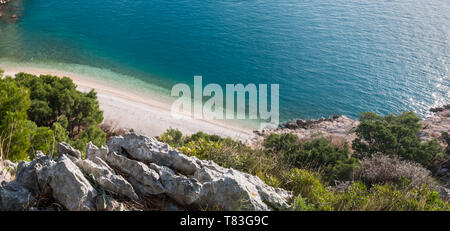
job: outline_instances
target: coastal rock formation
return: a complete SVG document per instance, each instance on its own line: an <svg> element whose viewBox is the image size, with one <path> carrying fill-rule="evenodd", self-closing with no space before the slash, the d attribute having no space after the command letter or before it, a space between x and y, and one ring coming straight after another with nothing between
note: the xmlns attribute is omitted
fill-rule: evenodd
<svg viewBox="0 0 450 231"><path fill-rule="evenodd" d="M423 128L419 136L424 141L430 140L435 138L439 140L444 147L448 145L442 139L442 132L450 132L450 104L441 107L435 108L430 109L434 114L426 118L422 121Z"/></svg>
<svg viewBox="0 0 450 231"><path fill-rule="evenodd" d="M342 115L343 116L334 116L330 118L315 120L297 120L280 125L277 129L264 129L254 131L254 137L246 143L254 147L260 146L264 140L264 138L273 133L279 134L288 133L296 134L301 140L311 140L315 138L323 137L329 139L334 144L339 146L347 143L351 146L352 141L356 138L356 134L353 132L359 124L359 120L354 120ZM434 114L427 117L420 122L422 125L422 130L418 135L422 141L427 141L433 139L437 139L445 148L448 144L442 139L442 132L450 132L450 104L441 107L429 109Z"/></svg>
<svg viewBox="0 0 450 231"><path fill-rule="evenodd" d="M213 162L200 160L194 157L189 157L165 144L154 139L132 133L128 133L123 136L113 137L106 146L99 148L89 142L86 148L86 159L81 159L79 153L67 144L61 143L58 147L60 157L55 160L48 156L38 153L33 161L20 163L17 168L16 178L12 181L6 180L0 185L0 210L43 210L54 209L53 205L58 205L58 209L77 210L117 210L127 209L131 210L162 209L212 209L235 210L280 210L289 208L292 197L291 193L281 189L273 188L265 184L257 177L231 169L223 168ZM155 200L164 201L165 207L159 207Z"/></svg>
<svg viewBox="0 0 450 231"><path fill-rule="evenodd" d="M342 115L343 116L333 116L333 118L314 120L298 120L281 125L275 129L264 129L255 131L255 136L251 139L250 144L255 147L260 146L264 140L264 138L273 133L279 134L288 133L292 133L298 136L302 140L306 141L321 137L327 138L334 144L340 146L344 145L344 143L350 143L357 137L353 132L359 124L359 120L354 120Z"/></svg>

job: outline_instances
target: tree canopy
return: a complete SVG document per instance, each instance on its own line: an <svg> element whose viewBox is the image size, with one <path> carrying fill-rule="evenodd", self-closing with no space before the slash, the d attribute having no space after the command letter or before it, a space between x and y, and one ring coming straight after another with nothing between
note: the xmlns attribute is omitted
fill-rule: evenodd
<svg viewBox="0 0 450 231"><path fill-rule="evenodd" d="M93 141L97 145L102 145L106 143L106 134L97 126L103 121L103 113L100 109L96 93L92 90L86 93L76 90L76 86L70 78L47 75L37 76L20 72L15 78L7 77L0 79L0 142L2 158L7 158L14 161L30 159L34 158L35 153L39 150L47 154L55 153L55 147L58 142L68 142L83 151L86 142Z"/></svg>

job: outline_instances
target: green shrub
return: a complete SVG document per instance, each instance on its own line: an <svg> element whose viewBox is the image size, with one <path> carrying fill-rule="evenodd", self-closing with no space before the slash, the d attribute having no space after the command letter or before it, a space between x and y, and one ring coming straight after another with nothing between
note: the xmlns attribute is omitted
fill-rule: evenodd
<svg viewBox="0 0 450 231"><path fill-rule="evenodd" d="M84 93L76 90L76 86L71 79L66 77L60 78L56 76L46 75L42 75L38 77L34 75L23 73L17 73L15 79L17 85L23 87L30 89L31 106L28 110L28 118L33 121L39 126L51 127L54 122L58 121L60 117L64 116L68 120L67 129L71 138L75 138L82 130L92 125L97 125L103 121L103 115L98 103L96 94L92 89L89 93Z"/></svg>
<svg viewBox="0 0 450 231"><path fill-rule="evenodd" d="M361 210L390 211L422 211L441 210L448 211L450 208L448 202L444 202L439 196L439 193L433 190L425 184L418 188L414 188L412 189L406 186L401 186L389 184L383 185L374 185L371 189L364 204L361 205Z"/></svg>
<svg viewBox="0 0 450 231"><path fill-rule="evenodd" d="M31 121L27 121L27 125L29 129L30 133L29 132L30 146L30 150L29 148L28 152L32 159L33 158L38 150L39 150L46 154L53 155L53 149L56 145L54 142L54 131L47 127L38 127L35 123Z"/></svg>
<svg viewBox="0 0 450 231"><path fill-rule="evenodd" d="M382 171L389 171L396 176L395 180L387 181L347 182L345 188L329 186L330 179L345 179L356 169L360 169L359 160L355 158L348 158L349 152L348 148L337 148L333 146L325 139L317 139L310 142L300 142L294 134L271 135L265 140L265 149L253 149L230 139L199 133L189 136L183 136L180 131L172 129L161 135L160 140L175 146L184 154L206 160L211 160L224 167L236 169L257 176L266 183L274 187L280 187L293 192L292 210L310 211L315 210L376 210L449 210L448 202L442 201L436 191L419 179L427 178L427 171L414 163L401 161L394 162L393 168L375 168ZM365 164L366 171L371 169Z"/></svg>
<svg viewBox="0 0 450 231"><path fill-rule="evenodd" d="M6 77L1 79L0 80L0 140L1 154L0 158L7 159L14 161L24 160L28 158L28 154L27 152L30 146L29 134L29 130L26 125L27 121L27 114L26 112L30 104L29 92L26 88L18 86L11 77Z"/></svg>
<svg viewBox="0 0 450 231"><path fill-rule="evenodd" d="M443 132L442 135L443 140L446 142L447 146L445 150L446 156L450 156L450 134L449 136L448 132Z"/></svg>
<svg viewBox="0 0 450 231"><path fill-rule="evenodd" d="M272 134L267 137L264 142L264 146L268 152L279 157L284 163L288 164L292 167L305 169L309 169L315 171L321 171L327 181L342 180L346 180L350 179L354 168L358 166L358 160L354 158L349 158L350 153L348 145L345 145L344 148L335 147L326 138L321 138L315 139L310 142L299 142L296 135L288 133L286 134Z"/></svg>
<svg viewBox="0 0 450 231"><path fill-rule="evenodd" d="M160 141L166 143L175 148L182 147L184 144L183 136L182 132L177 129L175 129L169 128L167 131L162 134L161 135L159 138Z"/></svg>
<svg viewBox="0 0 450 231"><path fill-rule="evenodd" d="M285 188L292 191L296 195L301 195L302 198L304 198L309 207L313 207L315 211L316 210L333 210L332 203L334 199L334 195L321 183L320 175L316 173L307 170L294 168L290 171L284 187Z"/></svg>
<svg viewBox="0 0 450 231"><path fill-rule="evenodd" d="M23 73L18 73L15 79L8 77L0 79L0 158L9 159L13 161L28 160L34 158L37 150L53 156L57 142L65 141L75 145L79 149L84 151L86 142L92 141L99 146L106 144L106 137L104 133L97 125L104 119L102 113L99 109L96 93L92 91L88 93L83 93L76 90L75 84L68 78L62 78L45 75L39 77Z"/></svg>
<svg viewBox="0 0 450 231"><path fill-rule="evenodd" d="M443 158L444 154L442 148L439 143L435 140L423 143L417 135L419 133L421 126L418 122L420 121L420 117L412 112L405 112L399 116L390 115L382 117L373 113L366 112L360 115L360 124L355 131L359 138L354 140L352 146L359 157L364 157L379 153L390 156L397 156L403 159L417 162L432 170L434 161Z"/></svg>
<svg viewBox="0 0 450 231"><path fill-rule="evenodd" d="M69 143L72 146L76 149L81 151L84 157L86 147L87 143L91 142L98 147L102 147L101 146L106 144L106 133L97 126L93 125L91 125L86 129L81 132L79 138L75 140L70 140Z"/></svg>
<svg viewBox="0 0 450 231"><path fill-rule="evenodd" d="M276 186L280 184L280 174L286 169L278 160L275 156L268 155L261 150L254 150L240 142L228 138L224 138L214 135L209 135L201 132L188 136L183 137L181 132L178 130L170 129L159 137L159 140L167 143L174 147L177 147L180 151L189 156L194 156L200 159L207 160L211 160L223 167L230 168L249 173L257 176L270 185Z"/></svg>

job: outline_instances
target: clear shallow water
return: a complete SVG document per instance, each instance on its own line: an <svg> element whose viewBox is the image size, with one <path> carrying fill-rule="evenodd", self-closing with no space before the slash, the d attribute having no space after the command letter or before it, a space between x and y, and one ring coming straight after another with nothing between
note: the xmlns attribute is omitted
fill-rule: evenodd
<svg viewBox="0 0 450 231"><path fill-rule="evenodd" d="M20 20L16 23L0 24L0 68L3 61L40 63L70 69L72 65L64 65L56 63L76 64L78 72L92 69L78 67L89 66L97 70L104 70L104 78L111 76L111 71L125 81L143 80L166 94L173 84L182 82L192 84L194 75L202 75L204 84L212 82L224 85L228 83L280 83L280 109L281 119L327 117L333 114L344 114L355 118L361 111L373 111L383 114L412 110L424 114L430 106L446 103L450 97L450 2L446 0L401 0L397 1L371 0L364 1L348 0L323 1L319 0L294 1L290 0L248 0L175 0L171 1L155 0L107 0L99 1L77 0L68 1L48 0L23 0L23 9Z"/></svg>

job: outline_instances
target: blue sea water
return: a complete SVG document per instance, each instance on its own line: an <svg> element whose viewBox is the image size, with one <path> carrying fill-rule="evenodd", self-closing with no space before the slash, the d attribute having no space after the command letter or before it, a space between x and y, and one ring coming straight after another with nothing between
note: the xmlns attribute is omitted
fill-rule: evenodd
<svg viewBox="0 0 450 231"><path fill-rule="evenodd" d="M281 119L328 117L333 114L344 114L355 118L361 111L372 111L383 114L413 110L424 115L429 107L450 102L450 0L399 0L395 1L379 0L237 0L73 0L69 1L51 0L17 0L19 20L14 23L0 22L0 69L3 62L28 62L62 66L69 69L74 66L90 67L110 73L115 73L126 81L138 79L165 92L177 83L193 84L193 75L202 75L204 83L218 83L222 85L229 83L280 84L280 111Z"/></svg>

